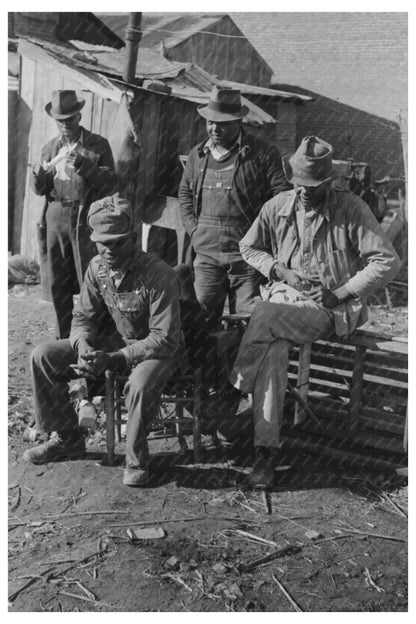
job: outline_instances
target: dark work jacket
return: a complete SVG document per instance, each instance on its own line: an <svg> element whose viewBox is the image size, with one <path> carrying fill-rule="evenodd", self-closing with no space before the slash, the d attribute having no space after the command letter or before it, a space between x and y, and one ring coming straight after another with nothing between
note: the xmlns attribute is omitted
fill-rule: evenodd
<svg viewBox="0 0 416 624"><path fill-rule="evenodd" d="M276 147L258 138L247 135L242 132L242 144L237 156L232 183L232 199L237 204L247 221L247 231L258 214L264 203L280 192L291 188L285 177L282 166L280 153ZM182 221L187 232L191 236L196 229L201 208L201 192L209 155L204 153L205 140L192 149L189 155L179 188L178 196L181 210Z"/></svg>
<svg viewBox="0 0 416 624"><path fill-rule="evenodd" d="M108 141L102 136L92 133L81 127L82 137L81 141L82 145L77 151L85 158L80 167L76 170L76 174L82 178L80 203L77 218L77 243L75 263L77 267L81 267L83 275L90 260L96 254L96 248L91 242L89 236L90 232L87 223L87 214L91 203L116 191L117 182L112 152ZM56 201L54 190L54 177L56 172L53 168L49 173L42 170L36 176L32 170L30 182L32 190L38 195L45 196L45 211L42 218L44 223L47 207L52 201ZM43 147L41 152L40 163L49 162L57 155L62 144L60 136L56 136Z"/></svg>

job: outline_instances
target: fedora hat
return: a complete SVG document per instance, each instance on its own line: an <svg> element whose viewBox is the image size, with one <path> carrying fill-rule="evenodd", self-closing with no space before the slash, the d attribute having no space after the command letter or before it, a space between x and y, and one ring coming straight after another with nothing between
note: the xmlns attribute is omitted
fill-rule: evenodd
<svg viewBox="0 0 416 624"><path fill-rule="evenodd" d="M317 186L331 179L334 174L332 159L333 149L331 145L316 136L307 136L302 141L295 153L282 157L282 163L287 180L293 184L297 184L307 186Z"/></svg>
<svg viewBox="0 0 416 624"><path fill-rule="evenodd" d="M68 118L72 116L83 108L85 101L84 99L78 100L75 90L58 90L52 92L52 99L45 107L46 112L55 119L60 120Z"/></svg>
<svg viewBox="0 0 416 624"><path fill-rule="evenodd" d="M244 117L248 114L249 110L247 106L241 104L241 98L240 91L232 88L214 86L207 105L202 105L198 106L198 113L204 118L210 121L219 122L235 121Z"/></svg>

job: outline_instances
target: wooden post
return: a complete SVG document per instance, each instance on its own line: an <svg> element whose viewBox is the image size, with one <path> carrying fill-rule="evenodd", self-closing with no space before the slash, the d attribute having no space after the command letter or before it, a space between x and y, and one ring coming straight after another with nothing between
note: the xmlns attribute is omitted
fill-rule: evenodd
<svg viewBox="0 0 416 624"><path fill-rule="evenodd" d="M312 343L304 343L299 348L299 353L298 372L296 390L301 399L307 404L311 356ZM299 402L296 401L294 419L294 425L300 425L307 417L305 409L301 406Z"/></svg>
<svg viewBox="0 0 416 624"><path fill-rule="evenodd" d="M350 392L349 421L349 431L351 435L357 429L362 400L363 382L364 369L365 365L366 347L361 346L357 346L355 350L353 370Z"/></svg>
<svg viewBox="0 0 416 624"><path fill-rule="evenodd" d="M110 465L114 465L115 432L115 423L114 412L115 408L114 403L114 372L110 370L106 370L105 375L106 410L106 440L108 461Z"/></svg>
<svg viewBox="0 0 416 624"><path fill-rule="evenodd" d="M202 367L200 367L195 371L194 378L194 394L193 417L193 436L194 458L194 462L197 463L201 461L202 450L201 439L201 428L202 406L202 393L203 389L202 378Z"/></svg>

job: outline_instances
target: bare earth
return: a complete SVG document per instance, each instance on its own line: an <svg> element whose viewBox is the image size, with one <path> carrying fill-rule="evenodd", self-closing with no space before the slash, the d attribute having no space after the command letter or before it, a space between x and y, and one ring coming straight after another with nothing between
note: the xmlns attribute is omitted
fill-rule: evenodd
<svg viewBox="0 0 416 624"><path fill-rule="evenodd" d="M191 453L181 453L176 438L168 433L150 441L152 480L146 488L134 489L121 485L122 465L111 467L100 464L106 449L99 435L89 440L87 460L37 466L27 465L22 460L23 451L31 444L22 440L23 431L33 421L28 356L34 346L54 336L52 305L41 300L40 286L17 286L9 290L9 610L17 612L38 611L152 612L197 611L312 611L407 611L407 480L399 476L347 469L327 460L291 451L282 453L280 468L274 490L270 495L271 514L267 514L262 494L245 489L245 477L249 468L235 467L229 459L229 447L224 441L222 449L215 449L207 436L205 464L193 465ZM373 307L369 327L397 335L407 335L407 308ZM161 527L165 536L148 539L131 539L126 530ZM281 549L280 556L256 566L256 559ZM123 444L118 449L122 459Z"/></svg>

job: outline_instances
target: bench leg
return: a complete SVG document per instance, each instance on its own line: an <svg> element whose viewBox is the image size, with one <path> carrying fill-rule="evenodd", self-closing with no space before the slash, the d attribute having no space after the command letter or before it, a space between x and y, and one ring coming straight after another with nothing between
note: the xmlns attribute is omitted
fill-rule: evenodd
<svg viewBox="0 0 416 624"><path fill-rule="evenodd" d="M309 383L309 379L311 358L311 350L312 346L310 342L300 345L299 352L298 373L296 389L297 393L303 400L305 404L307 404ZM307 418L307 414L303 406L298 402L295 404L294 425L299 425Z"/></svg>
<svg viewBox="0 0 416 624"><path fill-rule="evenodd" d="M108 461L110 465L114 464L115 434L115 416L114 393L114 371L107 370L105 374L106 411L106 440Z"/></svg>
<svg viewBox="0 0 416 624"><path fill-rule="evenodd" d="M194 381L195 386L194 389L193 421L193 435L194 457L194 463L200 463L202 454L201 433L202 402L202 392L203 388L202 379L202 368L198 368L195 372Z"/></svg>
<svg viewBox="0 0 416 624"><path fill-rule="evenodd" d="M357 346L355 352L352 378L350 390L349 421L349 430L350 434L355 432L358 426L360 412L362 403L363 379L365 365L366 347L361 346Z"/></svg>

